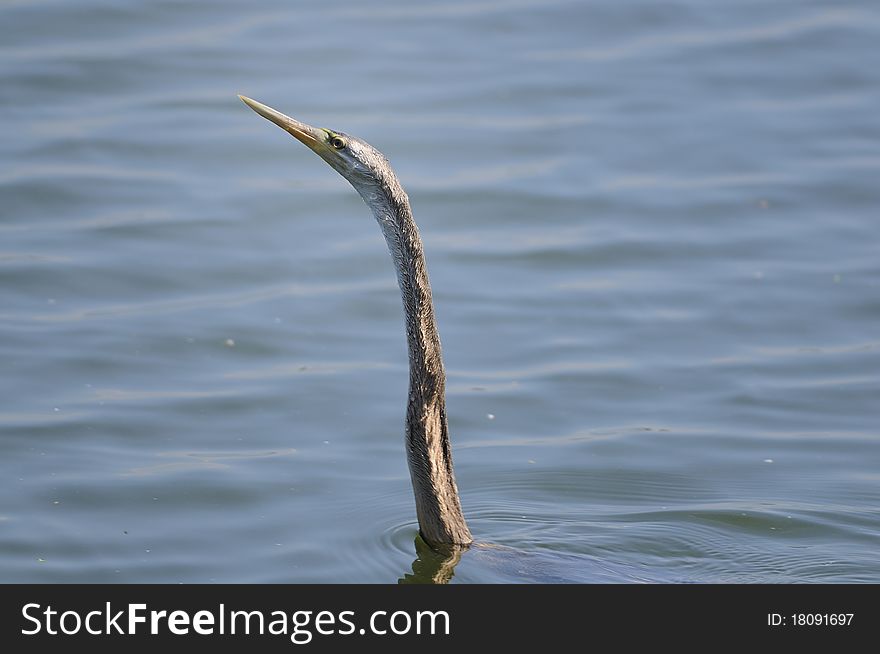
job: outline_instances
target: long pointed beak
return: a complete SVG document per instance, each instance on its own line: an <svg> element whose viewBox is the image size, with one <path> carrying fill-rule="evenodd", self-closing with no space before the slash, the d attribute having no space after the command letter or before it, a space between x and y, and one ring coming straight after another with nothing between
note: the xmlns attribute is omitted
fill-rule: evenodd
<svg viewBox="0 0 880 654"><path fill-rule="evenodd" d="M272 108L245 96L238 95L241 100L258 114L285 130L311 149L317 151L319 147L324 146L325 135L324 131L296 120Z"/></svg>

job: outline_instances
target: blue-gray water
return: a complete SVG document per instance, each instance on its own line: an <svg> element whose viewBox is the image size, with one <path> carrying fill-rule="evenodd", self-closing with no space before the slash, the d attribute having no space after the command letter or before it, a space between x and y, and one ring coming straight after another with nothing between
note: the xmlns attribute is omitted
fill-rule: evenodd
<svg viewBox="0 0 880 654"><path fill-rule="evenodd" d="M464 509L477 540L498 546L467 551L455 571L455 582L546 580L793 582L880 581L880 13L871 1L562 1L219 3L49 0L0 4L0 581L392 582L412 573L416 524L402 441L407 372L400 298L380 230L356 193L314 154L240 103L243 93L308 122L358 135L387 153L409 194L424 237L448 372L448 412Z"/></svg>

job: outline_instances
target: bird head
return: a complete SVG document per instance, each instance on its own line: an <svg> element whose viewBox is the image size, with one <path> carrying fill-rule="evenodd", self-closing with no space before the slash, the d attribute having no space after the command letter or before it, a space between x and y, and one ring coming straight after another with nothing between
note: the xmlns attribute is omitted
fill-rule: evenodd
<svg viewBox="0 0 880 654"><path fill-rule="evenodd" d="M363 195L370 192L388 176L393 174L385 157L377 150L361 139L329 129L312 127L261 103L239 94L240 99L258 114L279 126L313 151L345 178Z"/></svg>

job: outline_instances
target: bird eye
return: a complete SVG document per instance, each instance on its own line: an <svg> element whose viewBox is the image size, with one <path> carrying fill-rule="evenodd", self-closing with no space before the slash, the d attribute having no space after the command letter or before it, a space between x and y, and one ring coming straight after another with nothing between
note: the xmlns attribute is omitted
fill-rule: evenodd
<svg viewBox="0 0 880 654"><path fill-rule="evenodd" d="M333 136L330 141L332 146L337 149L343 149L346 144L344 139L338 136Z"/></svg>

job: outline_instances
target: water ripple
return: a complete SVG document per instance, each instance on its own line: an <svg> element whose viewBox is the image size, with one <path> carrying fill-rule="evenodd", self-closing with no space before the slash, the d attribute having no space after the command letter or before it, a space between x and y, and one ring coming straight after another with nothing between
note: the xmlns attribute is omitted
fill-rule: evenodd
<svg viewBox="0 0 880 654"><path fill-rule="evenodd" d="M672 51L679 55L684 51L701 48L716 49L721 46L730 45L751 47L765 41L773 42L818 31L840 28L863 29L866 25L877 26L875 15L853 10L826 10L793 19L784 20L768 25L759 25L723 30L702 30L698 32L682 32L642 37L619 44L600 48L585 48L528 53L527 58L539 60L607 61L650 56Z"/></svg>
<svg viewBox="0 0 880 654"><path fill-rule="evenodd" d="M287 284L261 288L215 294L129 304L121 304L73 309L48 313L0 313L0 320L23 322L65 323L144 315L153 315L165 313L174 313L224 307L238 307L285 297L304 297L317 295L321 296L387 288L390 283L371 281L361 281L338 284Z"/></svg>

